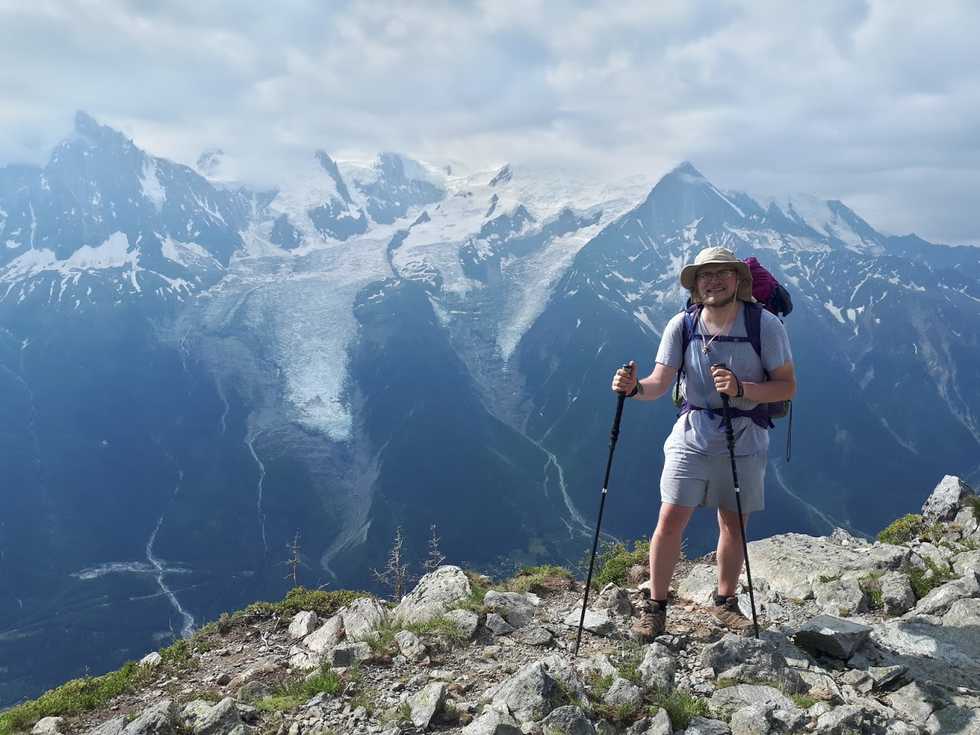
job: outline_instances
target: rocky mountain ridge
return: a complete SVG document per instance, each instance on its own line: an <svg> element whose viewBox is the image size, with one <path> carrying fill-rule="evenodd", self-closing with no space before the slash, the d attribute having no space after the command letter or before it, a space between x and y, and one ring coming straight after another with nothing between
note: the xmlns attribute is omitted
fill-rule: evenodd
<svg viewBox="0 0 980 735"><path fill-rule="evenodd" d="M259 604L204 628L192 638L127 666L132 682L117 696L84 710L84 682L74 682L77 708L66 716L52 713L57 691L0 716L0 734L28 731L38 735L245 735L251 733L283 735L461 733L465 735L661 735L815 733L980 733L980 498L957 477L947 476L932 490L919 515L898 519L873 544L839 529L827 538L788 534L749 543L762 631L758 639L731 635L712 619L705 606L715 581L711 557L680 564L665 634L646 646L629 640L627 632L643 568L631 568L620 586L611 582L592 598L579 657L572 656L581 603L581 589L563 569L541 567L499 585L452 565L430 571L397 605L354 593L307 593L308 610L298 595L288 607ZM631 558L619 552L605 558L605 572Z"/></svg>

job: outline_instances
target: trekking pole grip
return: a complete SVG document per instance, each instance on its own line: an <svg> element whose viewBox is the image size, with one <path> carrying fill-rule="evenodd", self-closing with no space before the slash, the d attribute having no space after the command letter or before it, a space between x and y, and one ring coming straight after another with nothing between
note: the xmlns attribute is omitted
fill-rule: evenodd
<svg viewBox="0 0 980 735"><path fill-rule="evenodd" d="M617 392L617 407L614 419L610 433L610 448L614 447L618 439L620 429L620 425L626 397L626 393L622 392ZM629 370L631 366L627 363L621 367L625 370Z"/></svg>

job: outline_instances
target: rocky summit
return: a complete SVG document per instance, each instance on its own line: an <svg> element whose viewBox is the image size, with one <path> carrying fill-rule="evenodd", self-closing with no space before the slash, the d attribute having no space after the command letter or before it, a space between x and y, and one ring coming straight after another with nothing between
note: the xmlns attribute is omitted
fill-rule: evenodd
<svg viewBox="0 0 980 735"><path fill-rule="evenodd" d="M451 565L427 573L397 605L360 593L295 590L281 603L258 603L206 626L191 637L105 676L75 681L0 715L0 733L119 735L409 735L427 732L479 735L590 735L842 733L980 733L980 498L958 478L946 477L925 501L922 513L898 519L871 542L839 529L826 538L787 534L749 543L760 637L733 635L714 620L707 609L715 572L711 558L681 561L674 581L667 633L646 644L629 639L632 612L644 583L635 572L592 592L580 652L573 655L583 590L559 567L532 567L501 583ZM602 555L600 575L629 567L623 547ZM747 588L738 598L749 615Z"/></svg>

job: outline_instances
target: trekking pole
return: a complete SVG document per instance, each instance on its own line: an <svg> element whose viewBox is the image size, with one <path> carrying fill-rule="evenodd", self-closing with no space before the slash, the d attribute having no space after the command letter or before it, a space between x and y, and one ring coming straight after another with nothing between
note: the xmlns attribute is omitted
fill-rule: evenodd
<svg viewBox="0 0 980 735"><path fill-rule="evenodd" d="M740 498L740 489L735 458L734 448L735 440L730 414L729 395L720 392L723 405L723 413L727 444L731 463L742 546L747 578L754 631L754 637L758 640L759 634L750 567ZM720 367L730 371L724 363L718 363L711 367Z"/></svg>
<svg viewBox="0 0 980 735"><path fill-rule="evenodd" d="M602 490L594 539L586 583L585 592L574 652L574 656L578 655L584 623L584 619L588 600L602 518L614 452L618 438L620 425L626 394L619 393L617 399L617 406L615 416L610 433L609 450ZM629 364L624 364L623 369L629 370Z"/></svg>

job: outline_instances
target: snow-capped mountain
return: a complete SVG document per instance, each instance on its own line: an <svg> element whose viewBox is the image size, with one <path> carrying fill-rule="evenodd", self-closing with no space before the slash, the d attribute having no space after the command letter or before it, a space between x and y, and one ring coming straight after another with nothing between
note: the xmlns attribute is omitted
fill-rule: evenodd
<svg viewBox="0 0 980 735"><path fill-rule="evenodd" d="M107 668L142 653L153 636L166 637L254 599L282 594L286 543L300 532L306 584L367 586L400 525L411 557L421 557L433 523L449 556L484 567L580 557L588 547L614 399L607 388L614 368L631 357L650 370L662 326L685 302L677 272L706 244L722 244L761 259L793 292L797 310L787 319L800 379L791 463L780 458L785 425L773 432L768 511L752 521L753 534L845 526L869 534L914 501L939 470L976 479L980 424L980 268L976 249L939 247L914 237L884 236L840 202L798 196L763 201L717 188L687 162L658 181L603 182L514 164L461 174L387 152L368 162L335 160L320 150L274 190L255 191L219 180L224 153L211 150L193 169L148 155L125 137L80 113L73 133L42 168L0 167L0 406L4 412L5 514L0 520L0 660L11 662L0 686L1 703L101 661ZM620 538L645 535L654 524L660 448L674 414L666 401L627 408L604 528ZM711 518L693 525L689 549L707 550ZM38 655L39 634L61 642Z"/></svg>

